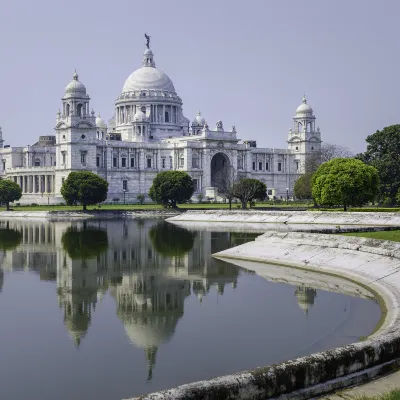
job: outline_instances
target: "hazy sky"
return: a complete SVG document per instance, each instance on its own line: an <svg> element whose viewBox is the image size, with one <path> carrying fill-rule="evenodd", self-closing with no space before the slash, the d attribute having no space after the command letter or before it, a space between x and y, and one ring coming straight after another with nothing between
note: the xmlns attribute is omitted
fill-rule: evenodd
<svg viewBox="0 0 400 400"><path fill-rule="evenodd" d="M305 1L273 0L148 0L81 1L39 0L3 1L0 5L0 122L6 144L25 145L34 143L39 135L54 134L55 119L65 88L76 68L91 97L91 106L107 121L112 115L115 101L130 73L140 67L145 46L144 32L152 36L151 44L157 66L169 75L183 101L184 113L191 121L200 109L211 127L221 118L226 129L235 124L240 138L257 140L259 147L286 147L287 133L292 126L292 119L304 93L314 110L324 141L344 145L356 152L364 150L366 136L386 126L400 122L400 72L399 30L400 0L311 0Z"/></svg>

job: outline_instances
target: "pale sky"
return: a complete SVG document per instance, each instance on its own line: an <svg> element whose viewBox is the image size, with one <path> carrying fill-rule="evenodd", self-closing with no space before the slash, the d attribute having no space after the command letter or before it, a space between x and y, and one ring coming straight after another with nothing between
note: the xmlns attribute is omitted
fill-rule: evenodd
<svg viewBox="0 0 400 400"><path fill-rule="evenodd" d="M366 136L386 126L400 122L399 32L400 0L311 0L305 1L279 0L154 0L148 1L126 0L103 1L85 0L31 0L9 1L1 0L0 6L0 123L6 143L15 146L33 144L40 135L54 135L55 120L65 88L76 69L91 98L91 106L107 121L113 114L114 102L131 72L140 67L145 46L144 32L151 35L151 46L157 66L171 78L178 94L183 100L184 113L191 121L200 109L210 127L214 127L217 120L222 120L226 129L235 123L240 139L257 140L258 147L286 148L287 132L292 126L292 119L304 93L313 108L325 142L345 145L355 152L364 151Z"/></svg>

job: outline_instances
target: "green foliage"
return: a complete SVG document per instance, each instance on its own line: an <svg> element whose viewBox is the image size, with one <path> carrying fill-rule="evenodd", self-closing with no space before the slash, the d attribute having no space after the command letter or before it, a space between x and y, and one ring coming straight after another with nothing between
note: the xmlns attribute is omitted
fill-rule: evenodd
<svg viewBox="0 0 400 400"><path fill-rule="evenodd" d="M98 257L96 256L106 251L108 247L108 241L107 232L104 230L85 226L80 229L77 226L73 226L68 228L63 234L61 240L64 249L73 260L79 259L83 260Z"/></svg>
<svg viewBox="0 0 400 400"><path fill-rule="evenodd" d="M233 185L233 192L234 196L240 200L242 206L242 210L247 208L247 203L252 202L255 200L259 200L261 201L265 199L267 195L266 194L267 187L264 183L256 179L248 178L243 178Z"/></svg>
<svg viewBox="0 0 400 400"><path fill-rule="evenodd" d="M373 134L368 136L366 140L367 144L367 148L366 152L358 155L355 157L361 160L377 169L380 183L380 194L386 205L394 205L396 201L396 196L400 188L400 125L392 125L377 131Z"/></svg>
<svg viewBox="0 0 400 400"><path fill-rule="evenodd" d="M155 202L161 204L165 207L171 207L176 208L176 204L187 202L192 197L194 190L192 178L186 173L182 171L165 171L157 174L149 191L149 197Z"/></svg>
<svg viewBox="0 0 400 400"><path fill-rule="evenodd" d="M149 232L149 235L155 250L162 255L171 257L178 256L182 256L188 252L193 248L196 233L169 223L161 222L151 228Z"/></svg>
<svg viewBox="0 0 400 400"><path fill-rule="evenodd" d="M303 175L295 182L294 189L294 194L297 199L311 199L312 197L312 191L311 182L313 174L311 173L307 173Z"/></svg>
<svg viewBox="0 0 400 400"><path fill-rule="evenodd" d="M22 239L22 234L20 231L12 229L0 229L0 250L10 250L16 248L20 243Z"/></svg>
<svg viewBox="0 0 400 400"><path fill-rule="evenodd" d="M142 205L144 204L145 199L145 195L141 194L138 194L136 198L137 198L138 202Z"/></svg>
<svg viewBox="0 0 400 400"><path fill-rule="evenodd" d="M312 178L312 194L317 204L330 206L337 205L343 205L345 212L348 206L360 206L374 199L378 192L379 181L378 174L375 168L365 164L359 160L355 159L337 158L322 164Z"/></svg>
<svg viewBox="0 0 400 400"><path fill-rule="evenodd" d="M108 182L99 176L91 172L85 171L81 171L77 172L70 172L61 189L61 193L68 205L76 205L79 203L83 206L83 210L87 210L87 205L92 205L103 202L107 198L108 186Z"/></svg>
<svg viewBox="0 0 400 400"><path fill-rule="evenodd" d="M19 185L16 183L10 180L2 180L4 179L0 180L0 204L5 204L8 211L9 209L9 203L18 200L22 197L22 191Z"/></svg>

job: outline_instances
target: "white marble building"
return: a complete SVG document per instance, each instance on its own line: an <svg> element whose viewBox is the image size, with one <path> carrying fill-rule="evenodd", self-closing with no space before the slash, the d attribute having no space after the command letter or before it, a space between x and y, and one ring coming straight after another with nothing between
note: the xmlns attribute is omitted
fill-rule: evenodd
<svg viewBox="0 0 400 400"><path fill-rule="evenodd" d="M285 198L293 196L293 184L303 171L306 159L321 151L321 134L315 123L314 113L304 97L293 119L293 128L288 131L288 149L258 148L255 141L239 139L234 125L227 131L220 120L211 128L199 111L192 122L184 116L182 107L183 103L178 95L170 78L156 66L153 53L148 47L143 54L142 67L134 71L125 82L121 93L115 103L115 115L107 124L90 109L90 97L75 71L72 81L66 86L61 108L56 116L55 136L40 136L39 141L31 146L23 147L2 146L4 142L0 131L0 176L16 181L24 190L20 203L54 204L64 202L59 190L70 171L88 170L98 174L109 181L108 201L136 202L138 194L147 194L157 172L174 169L188 172L194 180L195 186L194 201L200 193L213 199L218 196L218 183L216 177L220 171L228 167L239 177L250 177L259 179L266 183L269 197Z"/></svg>

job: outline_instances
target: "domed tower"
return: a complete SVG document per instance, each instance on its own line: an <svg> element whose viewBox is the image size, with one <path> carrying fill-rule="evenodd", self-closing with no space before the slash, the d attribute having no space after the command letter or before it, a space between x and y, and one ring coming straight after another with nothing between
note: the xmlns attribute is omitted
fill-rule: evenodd
<svg viewBox="0 0 400 400"><path fill-rule="evenodd" d="M295 156L295 165L293 169L293 173L304 173L306 168L307 159L312 158L319 157L321 152L321 133L319 128L315 129L315 122L316 118L311 107L307 102L306 98L304 95L302 102L296 110L296 114L293 120L293 129L290 129L288 137L288 147Z"/></svg>
<svg viewBox="0 0 400 400"><path fill-rule="evenodd" d="M101 117L100 113L99 113L96 118L95 123L96 123L97 135L96 134L97 139L102 140L106 140L107 126L104 121Z"/></svg>
<svg viewBox="0 0 400 400"><path fill-rule="evenodd" d="M298 287L297 287L295 291L295 295L297 298L299 307L303 310L304 314L308 315L309 309L314 305L315 301L315 297L317 296L317 292L316 289L308 287L300 286Z"/></svg>
<svg viewBox="0 0 400 400"><path fill-rule="evenodd" d="M55 189L56 193L59 193L63 182L71 171L88 170L96 171L96 148L97 138L96 119L94 111L89 111L90 99L85 87L79 80L77 72L75 71L71 82L66 86L64 95L62 98L62 111L58 110L55 129L56 133L56 166L57 172L56 176Z"/></svg>
<svg viewBox="0 0 400 400"><path fill-rule="evenodd" d="M143 112L147 118L146 135L148 132L148 137L156 140L181 135L188 134L189 122L183 115L181 98L176 93L175 88L171 80L164 72L157 68L152 50L148 47L143 54L142 67L134 71L127 79L123 87L122 92L116 101L116 109L115 128L121 135L122 140L127 141L142 141L142 136L137 133L134 129L135 122L133 117L141 115L140 112Z"/></svg>
<svg viewBox="0 0 400 400"><path fill-rule="evenodd" d="M201 135L202 131L203 128L206 122L204 117L202 117L201 113L199 110L191 125L191 135Z"/></svg>
<svg viewBox="0 0 400 400"><path fill-rule="evenodd" d="M133 130L133 140L137 142L147 142L151 138L150 125L150 120L146 113L146 106L137 107L137 111L134 115L132 120Z"/></svg>

